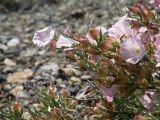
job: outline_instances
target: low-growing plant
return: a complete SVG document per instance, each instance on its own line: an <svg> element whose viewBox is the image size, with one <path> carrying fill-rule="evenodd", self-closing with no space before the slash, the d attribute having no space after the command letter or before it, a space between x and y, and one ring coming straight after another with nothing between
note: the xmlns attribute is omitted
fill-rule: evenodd
<svg viewBox="0 0 160 120"><path fill-rule="evenodd" d="M42 103L39 111L29 110L32 115L33 119L40 120L83 120L132 120L160 120L160 106L159 89L160 81L158 73L159 73L160 61L160 16L159 18L160 10L160 0L151 0L150 3L141 0L128 8L128 12L115 23L111 28L107 29L103 26L91 27L85 35L74 31L68 27L57 37L51 26L38 31L34 34L33 43L40 47L43 47L49 45L52 51L64 52L68 58L76 61L82 71L87 71L93 77L87 81L90 83L75 96L71 96L69 91L65 87L59 92L57 92L56 87L52 85L46 90L41 91L39 99L40 103Z"/></svg>

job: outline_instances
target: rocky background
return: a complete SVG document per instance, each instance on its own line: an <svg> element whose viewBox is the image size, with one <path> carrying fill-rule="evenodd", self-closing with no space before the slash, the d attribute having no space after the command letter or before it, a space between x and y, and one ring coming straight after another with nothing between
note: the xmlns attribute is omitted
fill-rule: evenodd
<svg viewBox="0 0 160 120"><path fill-rule="evenodd" d="M9 101L13 101L17 100L21 101L24 106L31 105L31 107L35 107L39 104L36 103L37 91L40 88L46 87L52 83L56 85L60 88L66 86L70 90L72 95L76 95L76 94L87 80L91 76L80 71L75 63L72 63L64 57L64 54L54 54L47 48L39 48L32 43L32 38L34 33L38 30L50 25L55 29L57 34L64 30L65 26L70 26L78 32L85 33L91 25L92 20L92 26L101 25L108 27L115 21L116 21L118 17L123 15L125 10L124 5L129 4L130 1L126 0L0 0L0 108L4 108Z"/></svg>

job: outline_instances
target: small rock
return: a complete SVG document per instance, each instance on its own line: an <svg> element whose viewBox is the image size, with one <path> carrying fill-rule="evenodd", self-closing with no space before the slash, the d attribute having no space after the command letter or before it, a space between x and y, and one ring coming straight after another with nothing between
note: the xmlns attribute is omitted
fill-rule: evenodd
<svg viewBox="0 0 160 120"><path fill-rule="evenodd" d="M26 91L21 91L18 93L18 97L21 98L28 98L29 97L29 93Z"/></svg>
<svg viewBox="0 0 160 120"><path fill-rule="evenodd" d="M81 78L82 80L86 80L92 77L90 76L92 75L82 75Z"/></svg>
<svg viewBox="0 0 160 120"><path fill-rule="evenodd" d="M81 74L81 73L78 69L74 69L73 67L72 71L75 76L80 76Z"/></svg>
<svg viewBox="0 0 160 120"><path fill-rule="evenodd" d="M33 76L33 71L29 69L27 69L21 72L17 72L12 75L10 75L7 77L7 81L10 83L14 83L18 82L19 83L23 83L27 81L28 79L29 78Z"/></svg>
<svg viewBox="0 0 160 120"><path fill-rule="evenodd" d="M6 51L8 48L8 47L2 44L0 44L0 50Z"/></svg>
<svg viewBox="0 0 160 120"><path fill-rule="evenodd" d="M13 87L9 84L5 84L7 85L4 85L3 89L4 87L4 90L11 90L12 88Z"/></svg>
<svg viewBox="0 0 160 120"><path fill-rule="evenodd" d="M64 72L67 76L73 76L71 75L80 76L81 74L81 72L77 69L73 68L75 67L71 65L68 65L64 68L62 68L62 72L63 70Z"/></svg>
<svg viewBox="0 0 160 120"><path fill-rule="evenodd" d="M32 105L35 110L40 110L40 107L41 105L37 103L35 103Z"/></svg>
<svg viewBox="0 0 160 120"><path fill-rule="evenodd" d="M75 95L79 92L80 88L77 84L76 86L70 87L69 89L71 93L71 95Z"/></svg>
<svg viewBox="0 0 160 120"><path fill-rule="evenodd" d="M10 59L6 58L4 61L4 64L8 66L16 66L16 63Z"/></svg>
<svg viewBox="0 0 160 120"><path fill-rule="evenodd" d="M80 79L76 77L72 76L70 79L71 81L76 82L80 82Z"/></svg>
<svg viewBox="0 0 160 120"><path fill-rule="evenodd" d="M5 76L0 74L0 83L2 83L6 82L6 80Z"/></svg>
<svg viewBox="0 0 160 120"><path fill-rule="evenodd" d="M26 120L31 120L31 114L27 112L24 112L23 115L23 119Z"/></svg>
<svg viewBox="0 0 160 120"><path fill-rule="evenodd" d="M17 86L11 90L10 93L14 95L15 96L16 96L23 90L23 86Z"/></svg>
<svg viewBox="0 0 160 120"><path fill-rule="evenodd" d="M64 71L65 75L70 76L72 76L73 75L72 68L62 68L62 71Z"/></svg>
<svg viewBox="0 0 160 120"><path fill-rule="evenodd" d="M61 78L57 78L59 79L56 79L57 86L60 86L62 84L63 80Z"/></svg>
<svg viewBox="0 0 160 120"><path fill-rule="evenodd" d="M8 47L11 48L16 47L19 43L20 45L20 42L18 38L12 38L7 44Z"/></svg>
<svg viewBox="0 0 160 120"><path fill-rule="evenodd" d="M26 49L28 50L24 52L26 53L23 53L25 57L29 57L33 56L37 53L37 49L33 48L35 49L32 48L30 49Z"/></svg>
<svg viewBox="0 0 160 120"><path fill-rule="evenodd" d="M10 66L6 66L3 70L3 72L8 74L9 73L14 73L12 72L16 71L17 68L14 66L15 67Z"/></svg>
<svg viewBox="0 0 160 120"><path fill-rule="evenodd" d="M40 71L43 72L51 72L53 76L54 75L57 75L58 74L59 66L58 67L57 63L53 62L49 63L46 65L42 65L44 66L40 67Z"/></svg>

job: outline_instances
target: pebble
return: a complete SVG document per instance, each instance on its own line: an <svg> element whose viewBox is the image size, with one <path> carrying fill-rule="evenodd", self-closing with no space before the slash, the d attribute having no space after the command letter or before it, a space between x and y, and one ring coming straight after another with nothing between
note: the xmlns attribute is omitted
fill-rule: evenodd
<svg viewBox="0 0 160 120"><path fill-rule="evenodd" d="M24 55L22 56L29 57L33 56L37 53L37 49L33 48L29 48L31 49L26 49L28 50L24 52L26 53L21 53Z"/></svg>
<svg viewBox="0 0 160 120"><path fill-rule="evenodd" d="M6 82L6 79L4 75L0 74L0 83L2 83Z"/></svg>
<svg viewBox="0 0 160 120"><path fill-rule="evenodd" d="M11 48L15 47L20 44L20 40L17 38L12 38L7 44L8 47Z"/></svg>
<svg viewBox="0 0 160 120"><path fill-rule="evenodd" d="M15 82L19 83L23 83L27 81L29 81L27 80L33 76L33 71L29 69L27 69L25 70L20 72L16 72L11 75L10 74L7 78L7 81L10 83L17 83Z"/></svg>
<svg viewBox="0 0 160 120"><path fill-rule="evenodd" d="M0 50L6 51L8 48L6 45L0 44Z"/></svg>
<svg viewBox="0 0 160 120"><path fill-rule="evenodd" d="M63 80L61 78L57 78L59 79L56 79L56 83L58 87L59 86L62 84Z"/></svg>
<svg viewBox="0 0 160 120"><path fill-rule="evenodd" d="M27 112L24 112L23 115L22 115L24 120L31 120L31 114Z"/></svg>
<svg viewBox="0 0 160 120"><path fill-rule="evenodd" d="M21 91L18 93L18 97L21 98L28 98L30 96L28 92L26 91Z"/></svg>
<svg viewBox="0 0 160 120"><path fill-rule="evenodd" d="M3 88L5 89L3 90L8 90L12 89L12 86L9 84L5 84Z"/></svg>
<svg viewBox="0 0 160 120"><path fill-rule="evenodd" d="M18 86L17 86L10 91L10 93L14 95L15 96L17 96L21 91L22 93L23 87L22 85Z"/></svg>
<svg viewBox="0 0 160 120"><path fill-rule="evenodd" d="M83 80L87 80L92 77L91 76L91 75L82 75L81 78Z"/></svg>
<svg viewBox="0 0 160 120"><path fill-rule="evenodd" d="M80 82L80 78L78 78L74 76L73 75L70 79L71 81L76 82Z"/></svg>
<svg viewBox="0 0 160 120"><path fill-rule="evenodd" d="M56 64L58 63L52 62L50 63L49 63L40 67L40 72L51 72L53 76L54 75L57 75L58 74L59 66Z"/></svg>
<svg viewBox="0 0 160 120"><path fill-rule="evenodd" d="M16 63L10 59L6 58L4 61L4 64L8 66L16 66Z"/></svg>

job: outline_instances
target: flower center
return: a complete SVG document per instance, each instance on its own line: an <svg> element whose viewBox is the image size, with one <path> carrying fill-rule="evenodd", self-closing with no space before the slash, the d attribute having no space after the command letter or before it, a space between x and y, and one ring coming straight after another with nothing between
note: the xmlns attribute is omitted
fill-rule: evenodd
<svg viewBox="0 0 160 120"><path fill-rule="evenodd" d="M138 55L140 54L141 50L140 48L136 47L134 49L135 54Z"/></svg>

